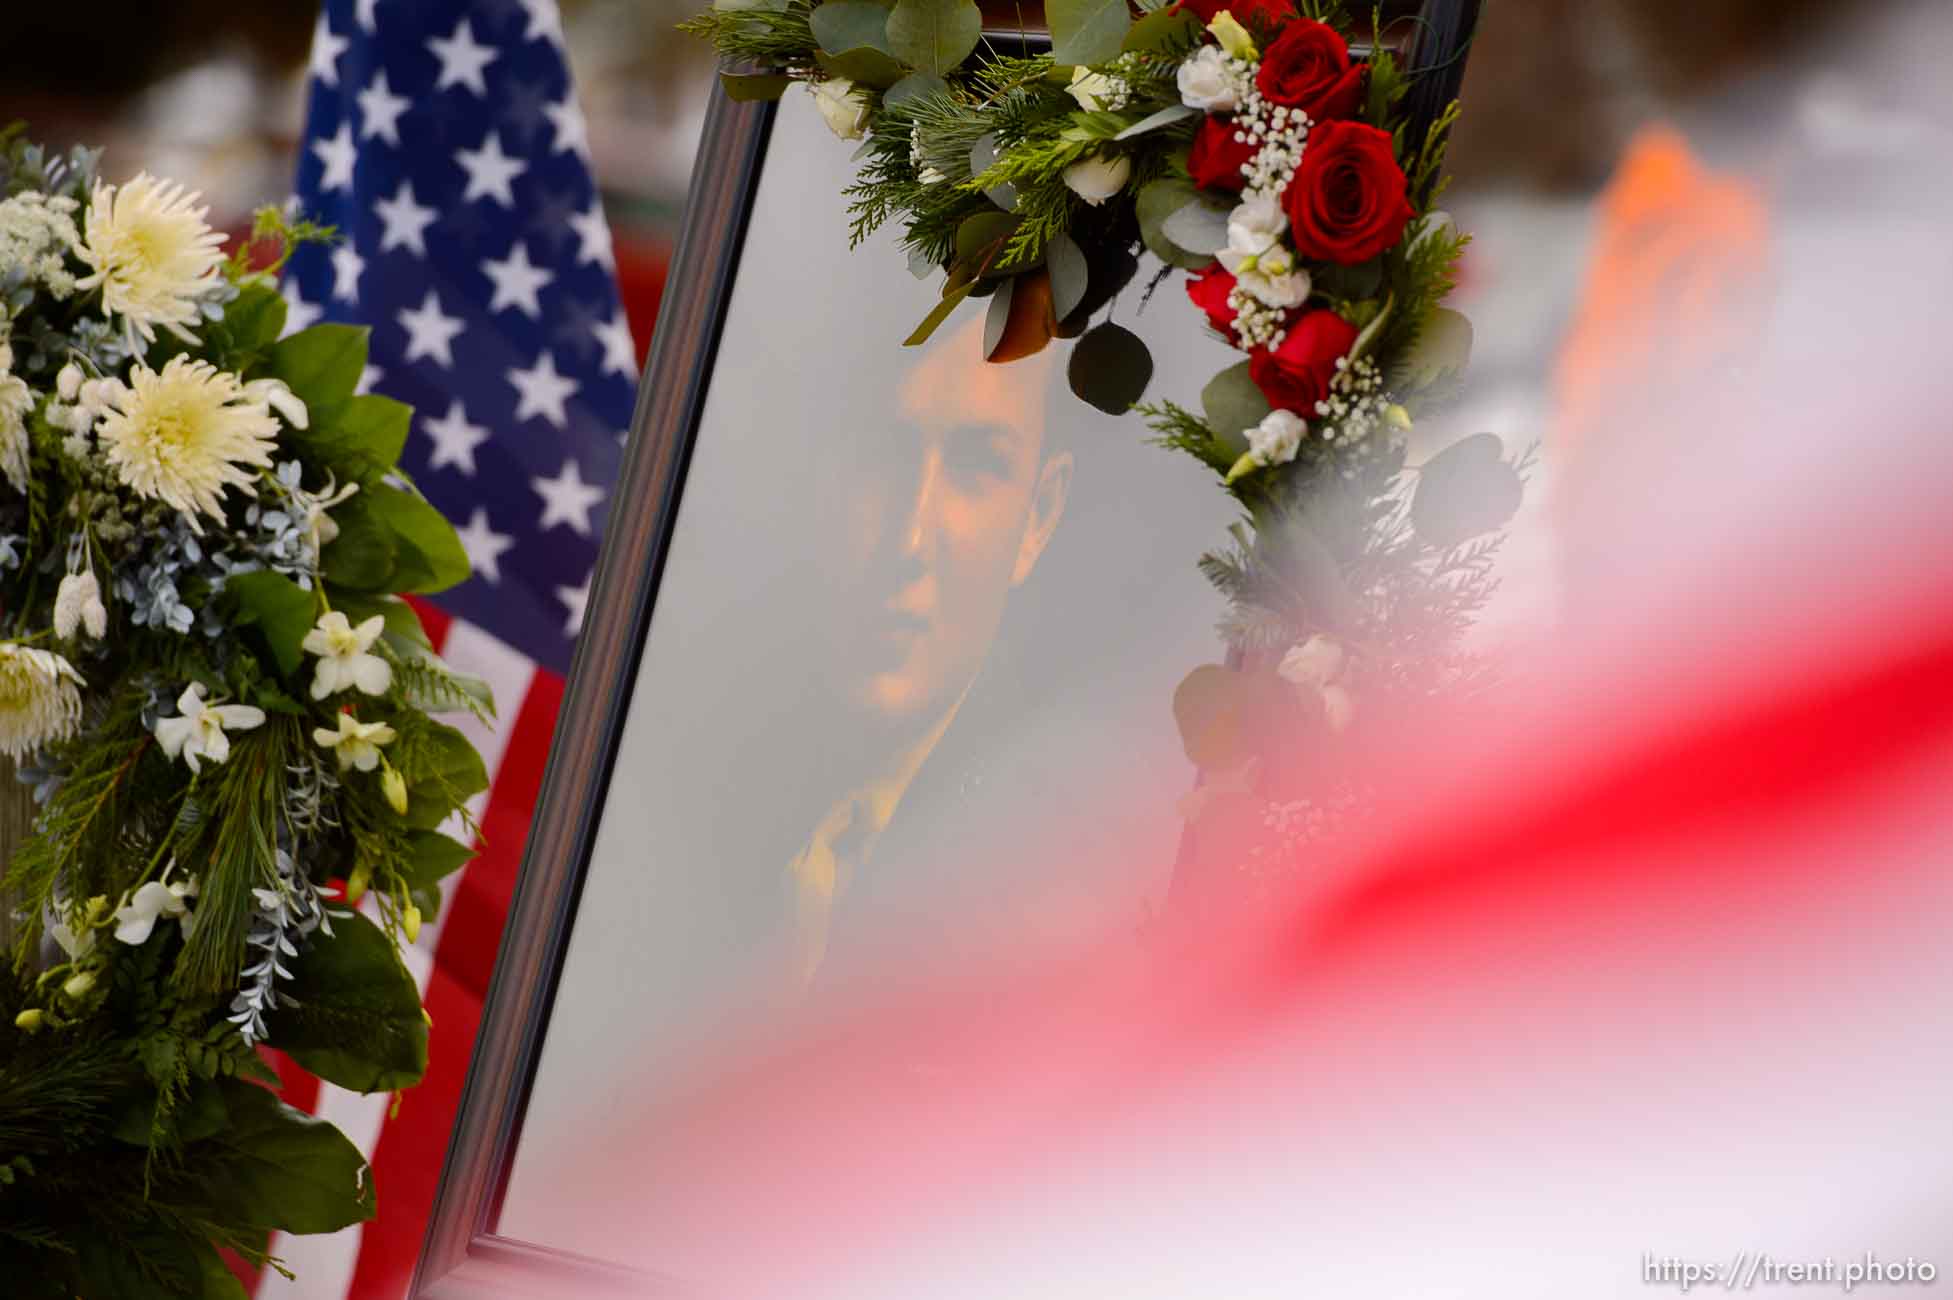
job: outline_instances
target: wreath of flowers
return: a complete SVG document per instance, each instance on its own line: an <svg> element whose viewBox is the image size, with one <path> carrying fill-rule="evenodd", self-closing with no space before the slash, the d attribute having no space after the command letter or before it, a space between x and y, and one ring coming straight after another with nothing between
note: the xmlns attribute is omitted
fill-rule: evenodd
<svg viewBox="0 0 1953 1300"><path fill-rule="evenodd" d="M944 271L942 300L906 342L919 345L965 298L989 296L985 357L1003 363L1075 336L1067 373L1077 395L1112 414L1137 408L1161 443L1205 463L1244 510L1230 549L1202 557L1202 569L1231 602L1221 628L1233 658L1192 672L1173 702L1186 751L1207 779L1182 810L1196 820L1233 801L1231 823L1259 828L1229 850L1257 877L1294 865L1309 842L1336 833L1363 801L1323 758L1363 708L1416 707L1482 679L1485 666L1461 649L1462 636L1495 587L1492 564L1532 455L1508 459L1495 435L1468 436L1415 468L1407 464L1407 433L1452 388L1470 353L1470 323L1442 306L1468 239L1437 206L1455 102L1428 123L1411 121L1405 104L1416 76L1391 53L1378 18L1327 0L1143 0L1140 15L1107 0L1048 0L1049 54L996 49L972 0L722 0L683 28L711 40L734 67L721 80L734 99L775 98L799 81L836 135L862 141L850 197L855 243L893 219L916 272ZM1143 251L1161 263L1144 296L1179 269L1194 308L1244 358L1205 385L1197 411L1167 400L1139 406L1154 366L1139 337L1100 315L1139 273Z"/></svg>
<svg viewBox="0 0 1953 1300"><path fill-rule="evenodd" d="M324 1080L361 1092L406 1089L424 1073L429 1023L397 950L437 908L439 881L472 854L440 829L487 781L468 739L431 713L492 710L486 687L441 663L401 594L439 590L468 574L454 530L397 468L411 410L356 391L366 358L365 330L324 324L288 336L275 274L295 245L329 233L261 213L251 243L227 260L193 193L143 174L119 185L97 181L91 153L52 158L12 130L0 138L0 705L0 752L33 789L33 814L0 877L12 958L0 995L0 1264L10 1296L243 1296L218 1248L264 1263L269 1232L329 1232L373 1215L374 1192L361 1154L337 1129L280 1103L259 1047L276 1047Z"/></svg>

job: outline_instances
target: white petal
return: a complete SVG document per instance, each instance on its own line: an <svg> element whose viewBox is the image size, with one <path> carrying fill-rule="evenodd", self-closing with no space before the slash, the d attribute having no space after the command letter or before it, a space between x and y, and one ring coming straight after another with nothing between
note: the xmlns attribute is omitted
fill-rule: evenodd
<svg viewBox="0 0 1953 1300"><path fill-rule="evenodd" d="M390 685L391 679L390 665L378 656L363 654L352 658L349 666L354 684L365 694L376 696L384 693Z"/></svg>

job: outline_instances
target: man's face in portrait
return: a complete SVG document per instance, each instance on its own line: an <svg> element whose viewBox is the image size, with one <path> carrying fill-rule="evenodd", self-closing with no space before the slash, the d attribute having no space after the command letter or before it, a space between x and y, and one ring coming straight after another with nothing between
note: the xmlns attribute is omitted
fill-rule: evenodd
<svg viewBox="0 0 1953 1300"><path fill-rule="evenodd" d="M1061 516L1073 466L1069 452L1047 453L1045 402L1051 367L1044 356L1000 366L981 360L981 319L934 342L901 380L893 396L894 417L859 431L854 477L844 486L847 567L859 579L862 626L843 633L863 645L852 689L858 703L893 721L926 724L950 708L977 673L995 637L1009 591L1029 577Z"/></svg>

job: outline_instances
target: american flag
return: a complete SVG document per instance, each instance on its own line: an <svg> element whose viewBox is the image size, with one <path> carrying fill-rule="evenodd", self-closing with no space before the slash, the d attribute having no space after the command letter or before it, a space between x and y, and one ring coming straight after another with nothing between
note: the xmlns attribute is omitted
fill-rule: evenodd
<svg viewBox="0 0 1953 1300"><path fill-rule="evenodd" d="M637 357L617 291L611 239L590 167L584 119L573 93L555 0L326 0L313 37L307 124L297 174L297 211L342 233L338 244L308 247L292 259L284 286L293 328L328 319L371 326L370 364L362 386L414 405L417 415L402 463L429 498L457 524L475 576L421 608L433 640L452 663L491 682L501 711L496 726L472 728L493 782L478 806L483 855L451 881L441 912L407 956L433 1019L428 1076L390 1119L391 1096L359 1097L285 1069L286 1098L333 1121L370 1155L382 1209L377 1221L330 1237L276 1237L271 1247L298 1275L294 1283L269 1272L257 1281L257 1296L377 1300L403 1295L425 1227L542 772L634 401Z"/></svg>

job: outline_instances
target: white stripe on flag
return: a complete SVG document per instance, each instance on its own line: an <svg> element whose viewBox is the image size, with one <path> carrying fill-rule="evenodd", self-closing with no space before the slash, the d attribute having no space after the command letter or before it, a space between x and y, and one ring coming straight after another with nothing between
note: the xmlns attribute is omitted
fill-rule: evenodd
<svg viewBox="0 0 1953 1300"><path fill-rule="evenodd" d="M468 716L448 719L481 751L491 788L470 802L470 811L479 819L493 795L495 782L511 734L538 669L531 660L474 626L455 619L442 646L442 657L456 669L485 679L493 691L498 715L492 728ZM257 1300L348 1300L364 1227L357 1225L333 1234L298 1236L276 1233L269 1247L297 1276L291 1281L268 1269L256 1289ZM393 1094L362 1095L322 1082L315 1113L341 1129L369 1160L376 1150ZM432 970L442 925L459 872L443 882L441 915L423 927L418 943L403 951L403 960L424 994ZM458 815L442 828L459 839L464 834ZM371 900L362 904L362 910L374 914Z"/></svg>

